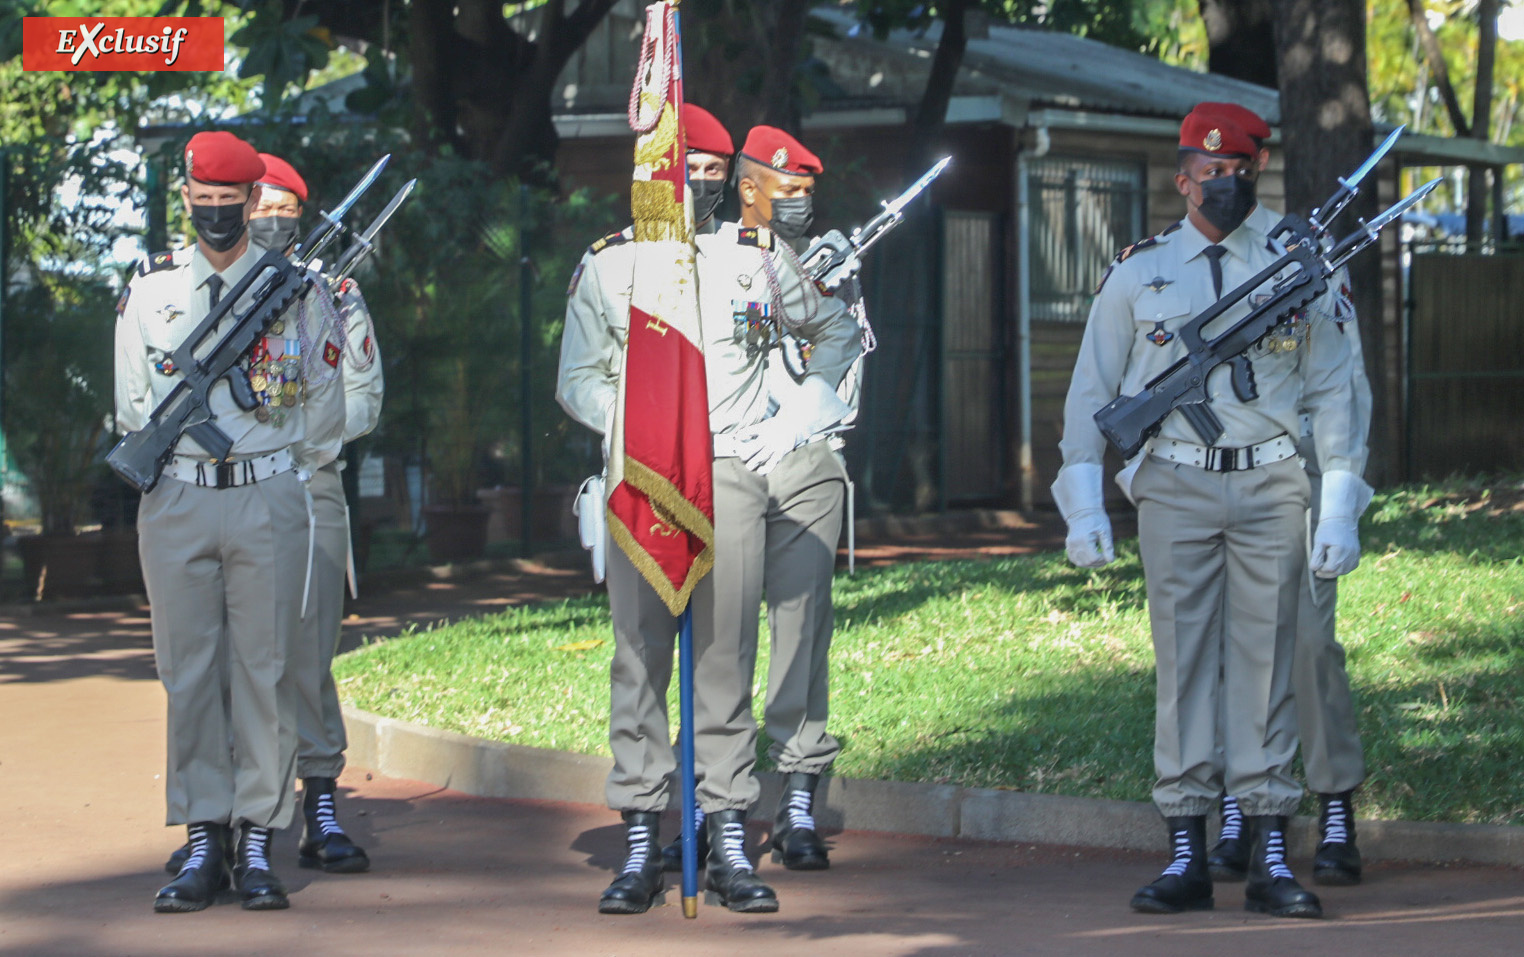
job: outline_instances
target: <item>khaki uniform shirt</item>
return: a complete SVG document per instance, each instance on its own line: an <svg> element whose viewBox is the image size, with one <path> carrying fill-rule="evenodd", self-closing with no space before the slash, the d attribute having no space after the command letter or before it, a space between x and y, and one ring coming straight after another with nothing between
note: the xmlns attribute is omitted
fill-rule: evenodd
<svg viewBox="0 0 1524 957"><path fill-rule="evenodd" d="M1066 402L1061 450L1066 464L1101 463L1106 443L1092 416L1120 394L1139 394L1146 383L1187 354L1177 330L1216 301L1208 257L1202 251L1211 244L1187 219L1116 263L1103 282L1091 309ZM1357 421L1353 380L1355 329L1341 329L1332 319L1332 297L1326 296L1308 308L1293 326L1282 325L1249 351L1259 396L1247 403L1239 400L1231 385L1228 364L1213 369L1207 384L1212 408L1226 430L1214 445L1235 449L1264 442L1283 434L1300 435L1299 410L1310 412L1319 457L1326 470L1345 469L1360 475L1366 459L1365 427ZM1220 243L1229 251L1221 258L1225 294L1277 259L1283 251L1254 229L1242 226ZM1159 436L1197 445L1206 444L1176 411L1162 421ZM1248 312L1255 296L1269 293L1268 282L1264 293L1250 294L1206 330L1215 333ZM1275 348L1294 339L1296 348Z"/></svg>
<svg viewBox="0 0 1524 957"><path fill-rule="evenodd" d="M124 432L141 430L151 414L184 376L166 360L212 309L209 279L216 273L224 283L221 294L225 298L266 251L252 242L244 253L219 275L195 245L150 257L130 280L119 307L115 335L115 396L117 429ZM331 329L295 330L295 306L282 317L280 331L267 336L266 345L273 355L300 359L303 369L320 368L325 361L334 374L321 380L304 373L293 389L276 396L271 391L262 422L257 410L245 411L236 405L225 383L216 383L209 391L209 404L217 426L232 439L232 458L247 459L286 449L304 438L317 442L343 428L342 384L337 373L338 351L329 349ZM182 436L174 452L200 461L209 458L206 452L192 439ZM207 338L207 349L225 329L226 321ZM240 311L248 305L240 302L233 308ZM270 415L272 407L284 414Z"/></svg>
<svg viewBox="0 0 1524 957"><path fill-rule="evenodd" d="M788 257L772 249L774 240L766 228L744 229L734 223L725 223L714 234L698 237L699 294L712 431L717 435L737 433L756 425L769 414L769 397L767 377L768 353L773 350L785 323L778 311L764 256L769 257L778 285L782 309L796 326L790 331L813 345L806 375L823 377L834 390L863 350L858 325L846 305L837 298L819 293L812 282L797 273Z"/></svg>
<svg viewBox="0 0 1524 957"><path fill-rule="evenodd" d="M616 401L628 326L635 251L632 226L596 242L584 253L571 279L562 339L556 399L572 418L601 435L606 433Z"/></svg>

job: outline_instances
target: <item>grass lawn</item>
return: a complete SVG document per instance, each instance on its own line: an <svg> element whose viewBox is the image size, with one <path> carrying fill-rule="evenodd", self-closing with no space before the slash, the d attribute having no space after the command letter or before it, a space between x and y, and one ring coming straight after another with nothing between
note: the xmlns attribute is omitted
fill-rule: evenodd
<svg viewBox="0 0 1524 957"><path fill-rule="evenodd" d="M1094 572L1075 569L1058 553L990 561L918 563L837 576L831 728L845 743L836 771L850 777L935 782L1148 801L1152 782L1153 663L1136 540L1119 543L1117 563ZM1358 701L1370 775L1359 806L1362 817L1524 824L1524 581L1524 486L1516 480L1488 487L1464 483L1407 487L1378 495L1363 523L1364 560L1340 585L1339 624ZM334 662L342 697L360 708L390 717L504 741L597 754L607 753L608 664L613 640L602 596L533 606L370 644ZM758 711L766 672L765 641L758 673Z"/></svg>

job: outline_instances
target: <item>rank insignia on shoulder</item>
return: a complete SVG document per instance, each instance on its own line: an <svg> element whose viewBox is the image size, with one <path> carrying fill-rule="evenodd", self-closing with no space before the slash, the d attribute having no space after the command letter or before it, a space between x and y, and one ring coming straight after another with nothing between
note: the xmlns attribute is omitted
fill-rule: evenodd
<svg viewBox="0 0 1524 957"><path fill-rule="evenodd" d="M762 249L772 249L772 232L764 227L745 227L737 230L737 245L754 247Z"/></svg>
<svg viewBox="0 0 1524 957"><path fill-rule="evenodd" d="M588 247L588 252L595 255L609 247L623 244L631 241L631 238L621 231L609 234L596 241Z"/></svg>
<svg viewBox="0 0 1524 957"><path fill-rule="evenodd" d="M119 316L124 312L129 299L131 288L128 284L123 290L121 295L116 303L115 312Z"/></svg>
<svg viewBox="0 0 1524 957"><path fill-rule="evenodd" d="M1118 254L1114 262L1119 263L1126 261L1133 254L1138 251L1152 247L1158 243L1158 237L1151 236L1123 248Z"/></svg>
<svg viewBox="0 0 1524 957"><path fill-rule="evenodd" d="M1145 336L1157 346L1164 346L1175 338L1175 334L1166 330L1163 322L1156 322L1153 331Z"/></svg>
<svg viewBox="0 0 1524 957"><path fill-rule="evenodd" d="M1167 286L1173 284L1173 280L1166 279L1161 276L1157 276L1145 284L1145 287L1156 293L1162 292Z"/></svg>
<svg viewBox="0 0 1524 957"><path fill-rule="evenodd" d="M170 267L174 264L172 251L165 251L152 254L143 260L139 267L139 275L146 276L153 272L159 271Z"/></svg>
<svg viewBox="0 0 1524 957"><path fill-rule="evenodd" d="M571 297L575 292L578 286L584 271L585 263L579 261L575 268L569 283L566 293L567 297Z"/></svg>

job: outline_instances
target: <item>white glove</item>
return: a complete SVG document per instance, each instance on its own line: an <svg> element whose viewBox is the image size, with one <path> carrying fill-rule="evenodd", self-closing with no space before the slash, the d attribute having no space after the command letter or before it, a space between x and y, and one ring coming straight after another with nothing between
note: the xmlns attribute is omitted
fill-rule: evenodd
<svg viewBox="0 0 1524 957"><path fill-rule="evenodd" d="M779 407L775 413L750 430L738 434L740 456L750 470L766 475L789 453L820 431L838 423L852 411L851 406L839 397L820 375L808 375L798 385L777 396Z"/></svg>
<svg viewBox="0 0 1524 957"><path fill-rule="evenodd" d="M1097 568L1108 564L1115 558L1110 520L1105 512L1102 491L1102 467L1098 464L1081 463L1063 466L1051 488L1056 503L1068 526L1066 549L1069 560L1080 568Z"/></svg>
<svg viewBox="0 0 1524 957"><path fill-rule="evenodd" d="M1353 571L1359 564L1360 553L1358 522L1374 492L1360 477L1346 470L1332 470L1322 474L1319 520L1314 536L1310 565L1311 570L1318 578L1333 579Z"/></svg>
<svg viewBox="0 0 1524 957"><path fill-rule="evenodd" d="M579 538L583 548L590 552L595 582L604 582L606 566L607 531L605 489L606 484L605 475L593 475L584 481L573 504L573 510L578 519Z"/></svg>
<svg viewBox="0 0 1524 957"><path fill-rule="evenodd" d="M801 430L795 419L787 414L786 410L781 409L752 428L737 433L737 454L749 469L762 475L768 474L791 452L806 440L813 433Z"/></svg>

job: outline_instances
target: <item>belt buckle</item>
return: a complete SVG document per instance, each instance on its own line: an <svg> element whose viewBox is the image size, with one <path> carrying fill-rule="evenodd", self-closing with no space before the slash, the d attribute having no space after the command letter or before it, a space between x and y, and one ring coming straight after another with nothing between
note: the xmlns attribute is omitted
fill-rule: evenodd
<svg viewBox="0 0 1524 957"><path fill-rule="evenodd" d="M1238 449L1232 448L1222 448L1218 450L1218 471L1223 472L1235 471Z"/></svg>
<svg viewBox="0 0 1524 957"><path fill-rule="evenodd" d="M223 462L225 463L218 463L215 467L216 488L219 490L235 487L233 465L233 463Z"/></svg>

